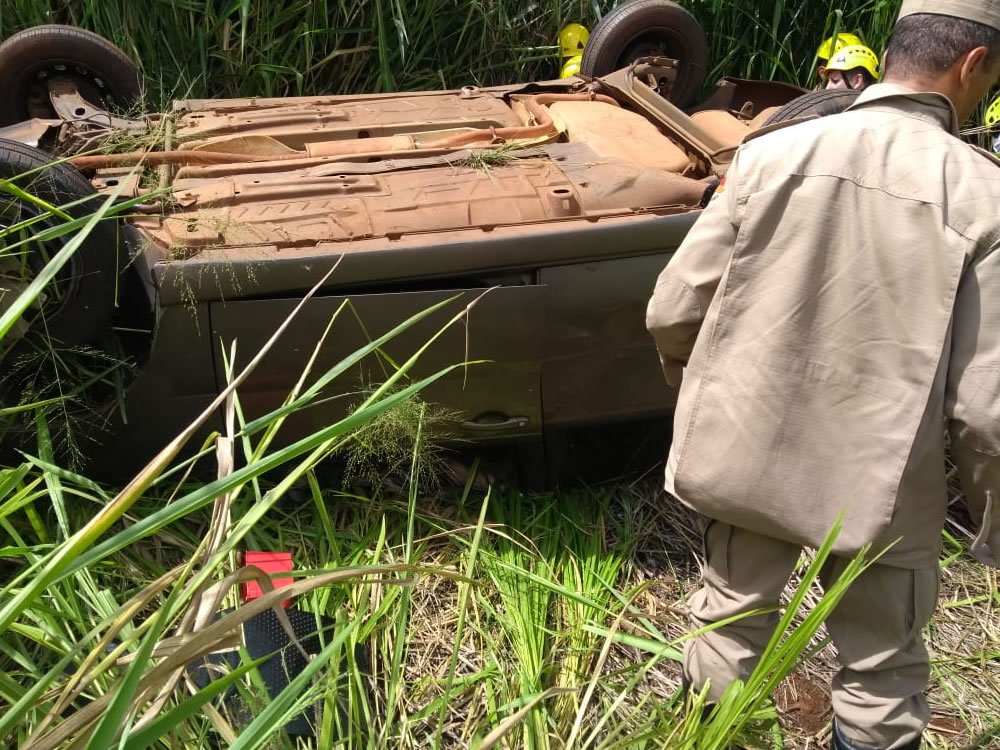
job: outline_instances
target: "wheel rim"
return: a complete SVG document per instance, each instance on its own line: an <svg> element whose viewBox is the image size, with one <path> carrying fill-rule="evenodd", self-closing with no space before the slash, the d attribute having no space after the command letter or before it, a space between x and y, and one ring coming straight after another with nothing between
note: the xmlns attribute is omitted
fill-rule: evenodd
<svg viewBox="0 0 1000 750"><path fill-rule="evenodd" d="M59 119L49 99L48 81L57 77L67 78L75 84L80 95L87 101L106 110L121 102L111 89L106 79L93 69L81 64L69 61L48 61L32 68L26 73L17 100L20 104L24 118Z"/></svg>
<svg viewBox="0 0 1000 750"><path fill-rule="evenodd" d="M629 65L640 57L661 56L679 61L677 79L674 85L674 91L684 90L691 77L690 67L685 59L684 51L683 38L667 27L655 27L643 31L633 36L623 47L623 51L616 62L615 69L620 69Z"/></svg>

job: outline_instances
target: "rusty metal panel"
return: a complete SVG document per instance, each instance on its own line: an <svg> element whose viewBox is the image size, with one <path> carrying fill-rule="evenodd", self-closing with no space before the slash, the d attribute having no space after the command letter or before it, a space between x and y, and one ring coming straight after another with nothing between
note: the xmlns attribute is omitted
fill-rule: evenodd
<svg viewBox="0 0 1000 750"><path fill-rule="evenodd" d="M446 235L421 234L405 235L391 242L381 238L355 241L349 244L327 243L299 248L280 248L270 245L208 249L183 262L167 262L158 257L152 270L160 293L161 304L179 304L189 300L227 300L241 297L294 296L307 291L333 264L339 264L327 291L339 293L346 288L388 283L403 279L428 283L437 278L558 265L579 262L653 254L678 245L698 216L697 212L668 211L661 215L651 213L556 221L543 226L525 228L521 226L457 230Z"/></svg>
<svg viewBox="0 0 1000 750"><path fill-rule="evenodd" d="M163 304L178 304L188 300L229 300L241 297L292 296L305 292L335 263L340 263L328 287L339 294L345 287L388 283L404 279L429 283L436 278L539 267L652 254L678 245L699 214L677 210L660 215L652 213L554 221L546 225L497 227L488 231L479 228L452 231L446 234L412 234L389 242L382 238L293 248L265 246L207 249L184 262L157 262L153 268Z"/></svg>
<svg viewBox="0 0 1000 750"><path fill-rule="evenodd" d="M486 170L459 165L367 175L343 173L250 175L215 180L177 190L174 209L165 217L149 216L132 222L161 245L178 250L173 257L188 257L203 248L257 245L295 247L326 242L347 242L373 237L396 239L401 235L451 231L471 227L491 229L507 225L537 225L551 220L594 215L610 211L633 213L642 209L672 206L687 210L695 209L709 186L705 182L631 163L592 162L559 166L548 159L523 159L503 168Z"/></svg>
<svg viewBox="0 0 1000 750"><path fill-rule="evenodd" d="M678 173L684 173L694 167L694 159L672 140L667 137L651 122L641 114L600 102L576 101L560 101L551 105L552 116L564 125L567 138L572 143L585 143L602 158L615 162L641 165L646 168Z"/></svg>
<svg viewBox="0 0 1000 750"><path fill-rule="evenodd" d="M267 135L295 148L301 148L310 140L362 139L454 127L508 127L522 124L502 99L489 95L466 98L454 93L436 93L432 95L400 95L390 98L357 98L352 101L333 103L328 100L301 100L293 98L273 100L223 100L179 116L177 133L182 142L238 133L245 135Z"/></svg>

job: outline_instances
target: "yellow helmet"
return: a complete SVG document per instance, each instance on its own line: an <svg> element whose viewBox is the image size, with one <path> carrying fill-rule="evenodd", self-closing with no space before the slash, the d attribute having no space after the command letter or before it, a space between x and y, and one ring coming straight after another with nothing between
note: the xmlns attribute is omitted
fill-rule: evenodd
<svg viewBox="0 0 1000 750"><path fill-rule="evenodd" d="M985 115L985 125L991 128L1000 122L1000 96L997 96L990 104L987 109ZM991 149L994 153L1000 155L1000 133L995 133L993 137Z"/></svg>
<svg viewBox="0 0 1000 750"><path fill-rule="evenodd" d="M824 75L834 70L843 72L847 72L859 68L863 68L877 81L880 77L880 70L878 57L871 49L863 45L852 45L841 48L826 65Z"/></svg>
<svg viewBox="0 0 1000 750"><path fill-rule="evenodd" d="M560 72L560 78L569 78L577 75L580 71L582 60L582 55L577 55L567 59Z"/></svg>
<svg viewBox="0 0 1000 750"><path fill-rule="evenodd" d="M563 58L568 58L582 55L583 50L589 38L589 31L582 25L575 23L570 23L564 27L559 33L559 42Z"/></svg>
<svg viewBox="0 0 1000 750"><path fill-rule="evenodd" d="M832 37L825 40L817 51L816 57L823 60L829 60L831 55L839 51L845 47L858 45L863 47L864 43L863 40L855 34L849 33L838 33L835 45Z"/></svg>
<svg viewBox="0 0 1000 750"><path fill-rule="evenodd" d="M985 124L991 127L1000 122L1000 96L997 96L990 104L987 109L985 115Z"/></svg>

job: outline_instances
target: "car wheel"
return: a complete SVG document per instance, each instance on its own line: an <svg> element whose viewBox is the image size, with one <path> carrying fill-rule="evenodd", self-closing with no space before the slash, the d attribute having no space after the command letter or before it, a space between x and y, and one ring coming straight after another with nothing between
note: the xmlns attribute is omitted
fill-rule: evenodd
<svg viewBox="0 0 1000 750"><path fill-rule="evenodd" d="M622 5L608 13L597 26L585 46L581 66L581 74L594 77L605 75L628 65L638 58L646 56L665 56L679 61L678 76L669 98L675 105L683 107L694 99L707 75L708 47L706 36L697 21L687 10L668 0L638 0Z"/></svg>
<svg viewBox="0 0 1000 750"><path fill-rule="evenodd" d="M0 81L4 82L5 92L0 101L0 127L18 123L34 117L54 119L55 113L49 100L47 80L57 77L68 77L75 83L80 94L87 101L106 110L113 109L126 110L140 100L142 87L139 70L127 55L101 36L88 31L65 25L44 25L25 30L13 35L0 45Z"/></svg>
<svg viewBox="0 0 1000 750"><path fill-rule="evenodd" d="M14 300L74 234L39 241L39 233L58 226L63 220L53 216L42 206L51 204L72 218L85 217L100 206L99 196L87 180L74 168L64 163L53 163L53 158L36 148L0 138L0 179L6 183L0 195L0 243L4 250L0 257L0 294ZM42 329L47 337L69 346L91 343L107 328L114 308L119 254L126 252L118 246L117 225L113 220L97 222L85 240L18 323L16 332L7 334L15 340L34 330Z"/></svg>
<svg viewBox="0 0 1000 750"><path fill-rule="evenodd" d="M840 113L855 102L860 92L851 90L821 90L808 93L796 98L779 108L764 122L763 127L792 119L815 116L823 116Z"/></svg>

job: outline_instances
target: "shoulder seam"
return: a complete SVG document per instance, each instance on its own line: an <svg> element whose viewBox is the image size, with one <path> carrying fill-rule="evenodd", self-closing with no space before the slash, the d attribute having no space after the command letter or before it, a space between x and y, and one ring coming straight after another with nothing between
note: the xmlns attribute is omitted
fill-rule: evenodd
<svg viewBox="0 0 1000 750"><path fill-rule="evenodd" d="M795 124L818 119L819 115L808 115L806 116L789 119L763 126L749 133L742 139L741 144L749 142L759 137Z"/></svg>
<svg viewBox="0 0 1000 750"><path fill-rule="evenodd" d="M977 152L995 165L1000 167L1000 156L977 145L969 144L973 151Z"/></svg>

